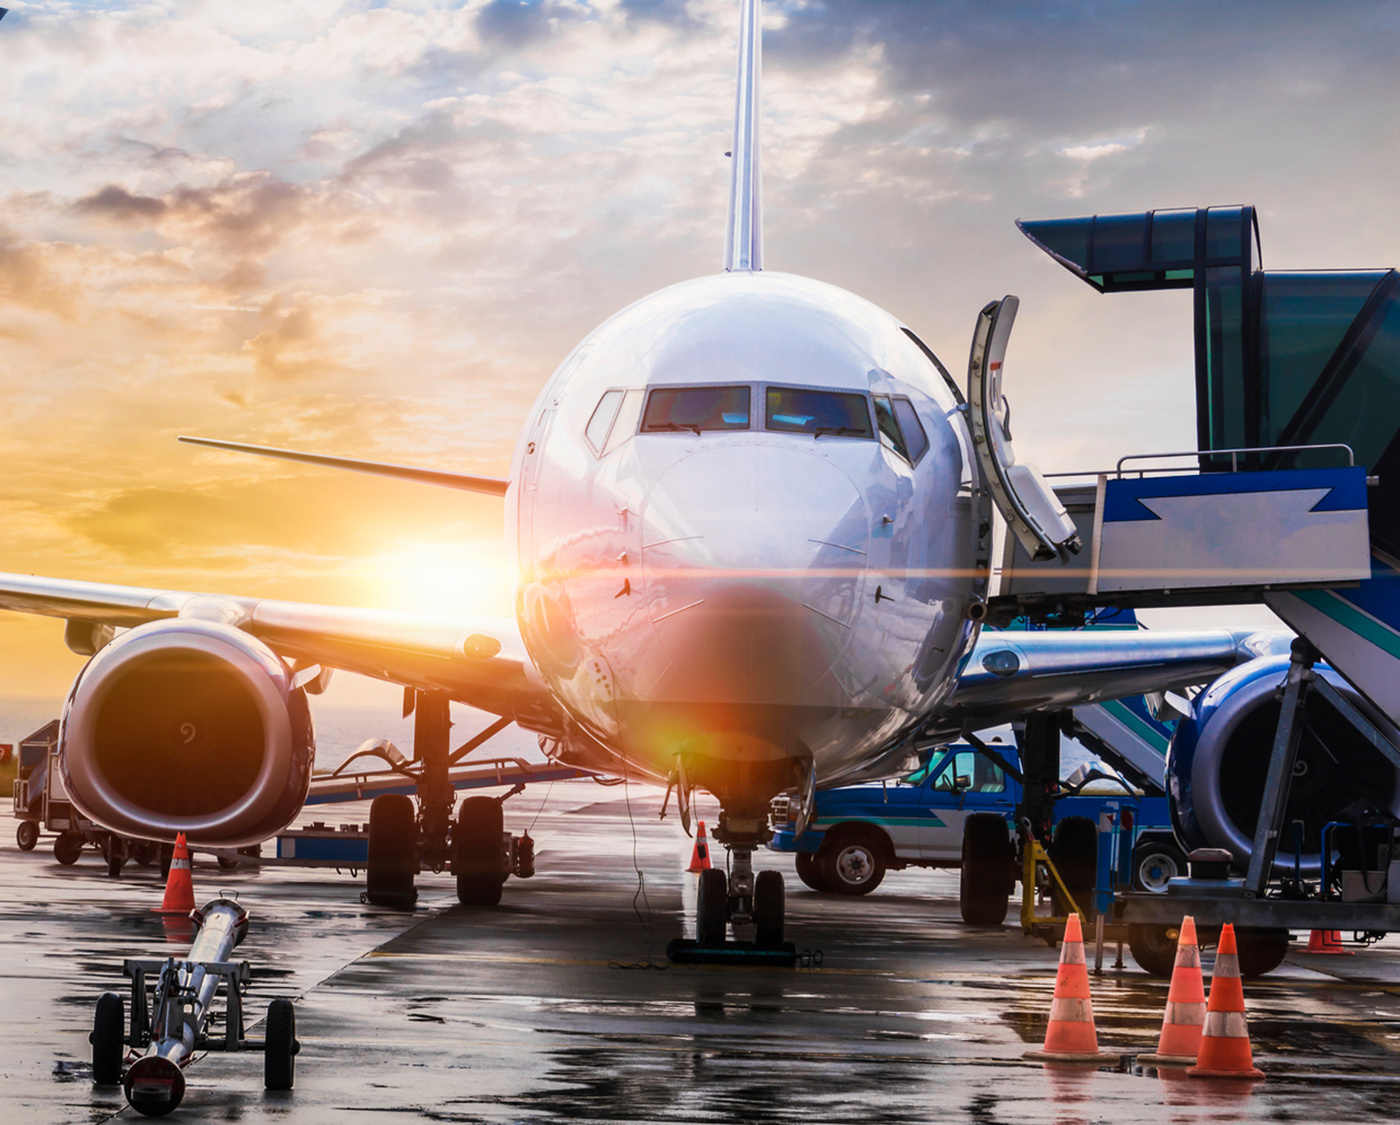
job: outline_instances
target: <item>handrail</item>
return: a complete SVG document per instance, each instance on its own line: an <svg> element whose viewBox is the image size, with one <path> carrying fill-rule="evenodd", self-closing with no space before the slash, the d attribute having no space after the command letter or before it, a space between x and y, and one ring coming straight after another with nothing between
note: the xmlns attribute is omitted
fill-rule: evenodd
<svg viewBox="0 0 1400 1125"><path fill-rule="evenodd" d="M1154 454L1130 455L1119 459L1115 472L1120 479L1123 474L1123 466L1126 462L1136 460L1154 460L1170 458L1216 456L1231 455L1231 472L1238 471L1237 455L1244 453L1259 453L1338 449L1347 451L1348 466L1355 466L1355 455L1351 447L1344 443L1328 443L1313 445L1297 445L1258 447L1246 447L1218 450L1197 450ZM1136 470L1145 473L1153 470Z"/></svg>

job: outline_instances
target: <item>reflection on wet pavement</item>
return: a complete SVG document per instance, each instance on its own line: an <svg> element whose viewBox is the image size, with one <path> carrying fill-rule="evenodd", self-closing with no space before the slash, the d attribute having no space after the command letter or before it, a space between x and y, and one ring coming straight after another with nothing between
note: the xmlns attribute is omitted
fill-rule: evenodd
<svg viewBox="0 0 1400 1125"><path fill-rule="evenodd" d="M279 870L224 872L198 861L195 892L201 903L222 886L238 892L254 918L241 954L255 965L250 1021L276 996L299 997L297 1086L289 1095L262 1091L260 1057L210 1055L195 1062L180 1119L521 1121L988 1122L1347 1120L1400 1117L1400 941L1325 963L1297 954L1273 977L1245 984L1256 1060L1269 1076L1264 1083L1222 1083L1136 1066L1132 1057L1154 1046L1167 987L1129 965L1091 978L1101 1049L1122 1056L1118 1070L1067 1069L1024 1062L1020 1052L1043 1040L1054 979L1056 952L1010 928L975 931L958 923L955 874L896 872L868 899L829 898L804 889L781 857L760 857L788 875L789 935L798 945L825 953L820 969L650 968L693 906L693 878L682 871L690 847L673 821L657 824L651 798L633 801L651 933L633 911L632 829L621 801L598 804L586 785L560 785L536 828L539 876L509 885L500 909L455 906L450 877L425 875L420 910L409 916L359 905L359 882L333 873ZM0 847L0 951L5 1121L100 1122L123 1108L119 1091L92 1087L86 1039L97 994L120 987L123 957L169 955L189 940L149 911L161 894L155 872L133 867L111 882L95 855L67 869L43 848L27 854ZM538 806L507 804L507 823L519 831ZM365 820L359 806L342 819Z"/></svg>

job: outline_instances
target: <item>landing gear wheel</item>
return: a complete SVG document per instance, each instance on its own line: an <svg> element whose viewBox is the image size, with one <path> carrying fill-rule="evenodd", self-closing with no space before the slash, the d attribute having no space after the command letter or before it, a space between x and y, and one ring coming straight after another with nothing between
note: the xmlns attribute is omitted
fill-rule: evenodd
<svg viewBox="0 0 1400 1125"><path fill-rule="evenodd" d="M107 868L107 873L110 878L119 878L126 859L124 846L121 840L109 835L103 846L103 853Z"/></svg>
<svg viewBox="0 0 1400 1125"><path fill-rule="evenodd" d="M874 890L883 879L886 868L884 851L873 832L858 831L845 834L819 852L822 878L829 888L838 893L849 895L865 895Z"/></svg>
<svg viewBox="0 0 1400 1125"><path fill-rule="evenodd" d="M1056 826L1052 842L1048 851L1050 858L1079 910L1088 911L1097 876L1097 825L1089 817L1075 816L1065 818ZM1057 913L1068 913L1068 904L1061 901L1063 897L1056 888Z"/></svg>
<svg viewBox="0 0 1400 1125"><path fill-rule="evenodd" d="M160 855L160 845L147 841L139 841L134 844L133 851L133 859L135 863L145 867L151 866L159 861Z"/></svg>
<svg viewBox="0 0 1400 1125"><path fill-rule="evenodd" d="M1152 836L1140 840L1134 848L1132 859L1132 884L1135 889L1157 894L1165 894L1170 878L1187 875L1188 866L1185 854L1172 842L1159 836Z"/></svg>
<svg viewBox="0 0 1400 1125"><path fill-rule="evenodd" d="M980 813L968 817L964 825L959 889L960 911L965 924L980 926L1001 926L1004 922L1009 908L1009 894L1006 885L1011 849L1008 827L1004 818L996 814Z"/></svg>
<svg viewBox="0 0 1400 1125"><path fill-rule="evenodd" d="M820 862L816 853L810 852L798 852L795 859L796 873L803 884L812 889L819 892L827 892L831 889L822 876Z"/></svg>
<svg viewBox="0 0 1400 1125"><path fill-rule="evenodd" d="M369 903L399 909L412 909L418 900L414 880L417 871L416 848L417 828L412 800L404 794L386 794L375 798L371 805L366 878L366 899Z"/></svg>
<svg viewBox="0 0 1400 1125"><path fill-rule="evenodd" d="M454 860L453 865L459 901L465 905L494 906L500 902L505 878L503 863L503 811L501 802L489 797L472 797L462 801L453 833Z"/></svg>
<svg viewBox="0 0 1400 1125"><path fill-rule="evenodd" d="M239 860L223 855L217 857L218 866L222 870L229 870L236 869L239 865Z"/></svg>
<svg viewBox="0 0 1400 1125"><path fill-rule="evenodd" d="M93 1028L91 1035L93 1078L95 1083L102 1085L119 1085L122 1080L122 1065L124 1054L125 1013L122 996L108 991L100 997L96 1006Z"/></svg>
<svg viewBox="0 0 1400 1125"><path fill-rule="evenodd" d="M755 943L758 948L771 949L781 947L784 938L785 896L784 880L781 873L773 870L767 870L757 873L753 901L753 916L756 930Z"/></svg>
<svg viewBox="0 0 1400 1125"><path fill-rule="evenodd" d="M59 863L66 866L75 864L81 856L83 845L83 839L80 834L69 832L63 832L54 841L53 850L55 858Z"/></svg>
<svg viewBox="0 0 1400 1125"><path fill-rule="evenodd" d="M700 872L697 900L696 942L700 948L715 948L725 944L729 913L728 879L725 870L712 868Z"/></svg>
<svg viewBox="0 0 1400 1125"><path fill-rule="evenodd" d="M1279 934L1246 930L1237 932L1237 945L1239 966L1242 977L1257 977L1265 975L1278 967L1284 960L1289 950L1290 940L1288 933Z"/></svg>
<svg viewBox="0 0 1400 1125"><path fill-rule="evenodd" d="M19 848L23 851L32 851L37 844L40 835L38 825L32 821L20 821L16 830L16 841Z"/></svg>
<svg viewBox="0 0 1400 1125"><path fill-rule="evenodd" d="M1152 975L1170 979L1175 963L1178 931L1173 927L1161 925L1133 924L1129 926L1129 945L1132 956L1140 968Z"/></svg>
<svg viewBox="0 0 1400 1125"><path fill-rule="evenodd" d="M292 1001L284 999L275 999L269 1005L265 1028L264 1085L267 1090L285 1091L292 1089L294 1083L295 1055L299 1052L300 1046L295 1037L295 1010Z"/></svg>

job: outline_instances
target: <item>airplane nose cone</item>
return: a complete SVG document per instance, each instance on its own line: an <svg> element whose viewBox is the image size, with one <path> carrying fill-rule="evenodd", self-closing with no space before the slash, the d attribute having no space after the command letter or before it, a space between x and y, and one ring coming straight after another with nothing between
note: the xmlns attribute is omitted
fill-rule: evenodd
<svg viewBox="0 0 1400 1125"><path fill-rule="evenodd" d="M844 472L824 458L800 449L726 445L700 450L669 467L653 484L643 515L643 568L648 609L659 641L676 672L703 697L739 702L771 702L795 696L821 679L845 649L858 613L869 540L869 514L860 492Z"/></svg>

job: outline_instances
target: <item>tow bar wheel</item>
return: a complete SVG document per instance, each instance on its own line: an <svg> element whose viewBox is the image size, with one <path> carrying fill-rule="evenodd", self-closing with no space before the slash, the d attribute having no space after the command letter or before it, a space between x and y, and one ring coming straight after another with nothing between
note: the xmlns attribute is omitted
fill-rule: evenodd
<svg viewBox="0 0 1400 1125"><path fill-rule="evenodd" d="M123 1000L119 994L108 992L102 995L97 1002L90 1041L92 1046L92 1065L94 1082L101 1085L120 1085L122 1081L122 1064L124 1056L125 1013Z"/></svg>
<svg viewBox="0 0 1400 1125"><path fill-rule="evenodd" d="M292 1090L294 1082L295 1056L300 1048L295 1036L295 1011L293 1003L286 999L275 999L269 1005L266 1023L264 1065L264 1084L266 1089L281 1091Z"/></svg>

